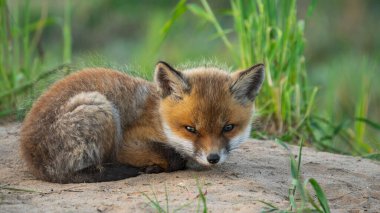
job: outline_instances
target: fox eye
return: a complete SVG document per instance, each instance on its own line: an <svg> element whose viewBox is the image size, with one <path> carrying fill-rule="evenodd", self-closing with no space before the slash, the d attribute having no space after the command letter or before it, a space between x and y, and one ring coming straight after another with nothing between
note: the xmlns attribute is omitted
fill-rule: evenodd
<svg viewBox="0 0 380 213"><path fill-rule="evenodd" d="M189 126L185 126L186 130L189 132L194 134L198 132L197 131L194 127Z"/></svg>
<svg viewBox="0 0 380 213"><path fill-rule="evenodd" d="M229 132L233 130L235 126L232 124L228 124L224 126L222 132Z"/></svg>

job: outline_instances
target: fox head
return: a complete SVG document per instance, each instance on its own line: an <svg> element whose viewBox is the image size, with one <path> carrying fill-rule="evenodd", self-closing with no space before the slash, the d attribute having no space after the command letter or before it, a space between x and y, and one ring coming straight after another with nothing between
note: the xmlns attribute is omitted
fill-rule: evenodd
<svg viewBox="0 0 380 213"><path fill-rule="evenodd" d="M215 68L197 68L185 70L182 72L176 70L168 64L164 62L160 62L156 65L155 76L155 80L159 87L161 96L160 107L160 112L163 128L169 144L174 147L177 151L191 158L203 166L209 166L224 162L230 151L236 148L249 137L251 129L251 118L253 113L254 101L260 89L264 79L264 64L258 64L244 71L238 71L231 74L225 71Z"/></svg>

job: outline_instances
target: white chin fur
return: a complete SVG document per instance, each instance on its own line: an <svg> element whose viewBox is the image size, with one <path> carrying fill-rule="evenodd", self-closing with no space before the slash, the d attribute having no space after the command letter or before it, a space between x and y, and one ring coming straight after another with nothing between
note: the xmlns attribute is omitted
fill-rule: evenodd
<svg viewBox="0 0 380 213"><path fill-rule="evenodd" d="M251 130L251 124L244 129L242 133L238 135L231 139L229 143L230 145L230 150L236 149L237 148L244 142L249 138Z"/></svg>
<svg viewBox="0 0 380 213"><path fill-rule="evenodd" d="M200 153L199 151L195 157L195 159L197 162L198 163L204 166L210 166L210 164L207 160L207 156L205 152L204 151L200 151Z"/></svg>
<svg viewBox="0 0 380 213"><path fill-rule="evenodd" d="M166 136L170 145L171 146L181 153L186 155L188 156L192 156L195 150L192 141L182 138L173 133L169 126L164 122L163 123L163 129Z"/></svg>

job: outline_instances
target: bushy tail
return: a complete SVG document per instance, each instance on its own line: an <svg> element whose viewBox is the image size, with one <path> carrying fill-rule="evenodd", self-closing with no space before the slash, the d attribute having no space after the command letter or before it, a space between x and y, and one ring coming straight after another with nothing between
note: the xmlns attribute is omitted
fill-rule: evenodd
<svg viewBox="0 0 380 213"><path fill-rule="evenodd" d="M82 92L69 99L67 103L59 109L60 111L56 121L53 125L53 128L56 140L49 144L49 153L51 161L45 163L44 167L46 176L49 181L65 183L74 182L90 182L105 181L125 178L131 176L136 176L136 173L124 169L120 170L116 168L106 168L102 170L91 168L102 168L103 164L112 160L121 138L120 121L118 111L112 103L103 95L98 92ZM114 172L118 173L113 176L110 174Z"/></svg>

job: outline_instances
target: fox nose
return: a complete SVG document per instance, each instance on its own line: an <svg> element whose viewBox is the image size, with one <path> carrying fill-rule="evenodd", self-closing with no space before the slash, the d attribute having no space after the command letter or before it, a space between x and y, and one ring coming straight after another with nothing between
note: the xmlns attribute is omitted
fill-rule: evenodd
<svg viewBox="0 0 380 213"><path fill-rule="evenodd" d="M207 156L207 161L212 164L215 164L219 162L220 158L221 157L217 154L211 154Z"/></svg>

